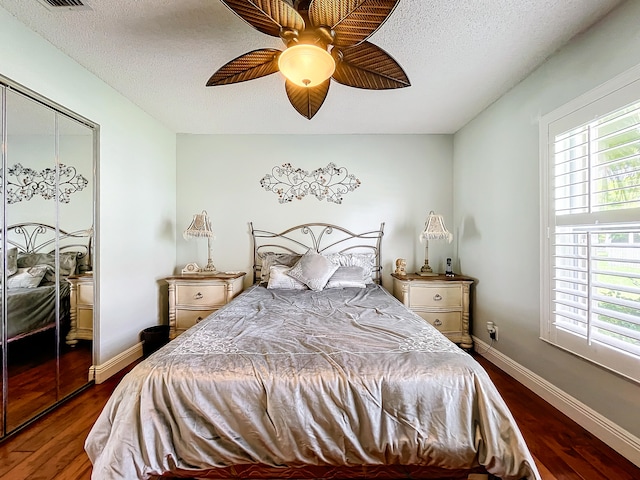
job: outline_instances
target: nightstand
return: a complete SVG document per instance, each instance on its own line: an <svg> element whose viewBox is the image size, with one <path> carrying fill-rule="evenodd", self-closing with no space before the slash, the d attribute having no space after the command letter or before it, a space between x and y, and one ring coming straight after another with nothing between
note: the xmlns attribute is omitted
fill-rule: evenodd
<svg viewBox="0 0 640 480"><path fill-rule="evenodd" d="M243 279L246 274L244 271L236 273L218 273L209 275L201 274L182 275L169 277L164 280L168 283L170 339L172 339L226 304L243 290Z"/></svg>
<svg viewBox="0 0 640 480"><path fill-rule="evenodd" d="M94 289L92 272L80 275L71 275L65 278L70 285L70 330L66 337L66 343L71 346L75 346L79 340L93 340L93 317Z"/></svg>
<svg viewBox="0 0 640 480"><path fill-rule="evenodd" d="M414 274L401 275L391 274L394 280L393 293L402 303L436 328L451 340L465 349L471 349L474 345L469 331L470 327L469 305L470 301L470 288L473 283L473 279L459 275L448 277L444 275L430 276L422 276Z"/></svg>

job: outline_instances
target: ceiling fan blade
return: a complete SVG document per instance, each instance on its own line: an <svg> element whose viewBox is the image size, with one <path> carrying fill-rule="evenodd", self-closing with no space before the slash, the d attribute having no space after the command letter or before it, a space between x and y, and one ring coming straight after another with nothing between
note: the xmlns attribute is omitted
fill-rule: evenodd
<svg viewBox="0 0 640 480"><path fill-rule="evenodd" d="M220 0L224 4L241 18L259 31L269 35L279 37L282 28L293 29L300 31L304 30L305 24L301 15L293 8L291 0Z"/></svg>
<svg viewBox="0 0 640 480"><path fill-rule="evenodd" d="M341 50L342 60L336 62L336 69L332 78L342 84L358 88L377 90L400 88L411 86L410 81L402 68L392 57L379 47L368 42L364 42L358 45Z"/></svg>
<svg viewBox="0 0 640 480"><path fill-rule="evenodd" d="M312 0L309 6L309 18L312 25L329 27L335 31L336 36L334 44L343 47L355 45L367 39L383 24L398 4L399 0Z"/></svg>
<svg viewBox="0 0 640 480"><path fill-rule="evenodd" d="M327 95L330 84L330 79L327 79L326 81L314 87L301 87L287 80L285 84L286 91L289 99L294 108L303 116L310 120L316 114L322 105Z"/></svg>
<svg viewBox="0 0 640 480"><path fill-rule="evenodd" d="M217 71L213 75L208 81L206 86L213 86L231 84L250 80L269 75L278 71L278 64L277 60L281 51L276 49L267 48L252 51L242 55L224 65Z"/></svg>

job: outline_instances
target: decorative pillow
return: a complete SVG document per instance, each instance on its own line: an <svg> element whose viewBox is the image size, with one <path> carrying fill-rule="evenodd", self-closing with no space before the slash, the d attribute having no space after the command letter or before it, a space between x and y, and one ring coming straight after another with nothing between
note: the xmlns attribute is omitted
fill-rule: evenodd
<svg viewBox="0 0 640 480"><path fill-rule="evenodd" d="M274 265L283 265L289 267L294 266L300 259L302 255L298 254L268 252L263 255L261 270L261 282L268 282L270 274L270 267Z"/></svg>
<svg viewBox="0 0 640 480"><path fill-rule="evenodd" d="M322 255L316 253L309 250L290 270L287 274L292 277L308 286L312 291L321 291L328 281L338 268L338 266Z"/></svg>
<svg viewBox="0 0 640 480"><path fill-rule="evenodd" d="M47 271L50 267L47 265L40 265L31 267L18 268L17 272L7 280L7 288L11 289L16 288L35 288L40 284Z"/></svg>
<svg viewBox="0 0 640 480"><path fill-rule="evenodd" d="M270 267L269 279L267 286L268 289L286 289L307 290L307 285L286 274L290 271L290 267L283 265L275 265Z"/></svg>
<svg viewBox="0 0 640 480"><path fill-rule="evenodd" d="M49 282L55 282L55 255L52 253L22 253L18 255L17 264L18 268L32 267L38 265L49 265L54 268L47 271L46 276L47 276L46 280ZM60 252L60 265L59 276L67 276L75 273L76 265L77 252L73 251L74 252Z"/></svg>
<svg viewBox="0 0 640 480"><path fill-rule="evenodd" d="M7 249L7 276L11 276L15 274L18 269L17 260L18 252L16 247Z"/></svg>
<svg viewBox="0 0 640 480"><path fill-rule="evenodd" d="M375 262L375 253L332 253L325 256L333 263L340 266L358 266L363 268L364 272L363 277L366 284L374 283L373 278L374 270L376 265Z"/></svg>
<svg viewBox="0 0 640 480"><path fill-rule="evenodd" d="M354 266L349 266L347 267L339 267L329 280L325 287L326 289L333 288L346 288L350 287L363 288L367 288L364 279L364 270L362 267Z"/></svg>

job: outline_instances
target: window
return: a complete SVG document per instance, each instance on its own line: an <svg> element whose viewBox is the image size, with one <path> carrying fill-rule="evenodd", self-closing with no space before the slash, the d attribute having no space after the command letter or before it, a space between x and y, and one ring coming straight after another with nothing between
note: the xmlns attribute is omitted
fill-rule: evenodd
<svg viewBox="0 0 640 480"><path fill-rule="evenodd" d="M640 382L640 66L542 118L540 126L541 152L541 227L542 232L541 301L541 338L632 379Z"/></svg>

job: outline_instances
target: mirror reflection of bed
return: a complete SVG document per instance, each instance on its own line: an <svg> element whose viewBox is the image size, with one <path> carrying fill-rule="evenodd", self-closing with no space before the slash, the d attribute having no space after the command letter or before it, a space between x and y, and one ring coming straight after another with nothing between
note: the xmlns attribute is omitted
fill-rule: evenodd
<svg viewBox="0 0 640 480"><path fill-rule="evenodd" d="M0 247L3 268L0 272L0 346L3 366L0 393L0 438L6 438L72 394L91 384L89 376L93 362L93 301L75 302L72 281L83 284L79 287L93 296L92 256L95 195L94 178L98 127L87 120L0 76L0 122L3 151L1 169ZM83 321L83 329L76 328Z"/></svg>
<svg viewBox="0 0 640 480"><path fill-rule="evenodd" d="M93 233L91 228L75 232L67 232L48 225L36 223L23 223L7 227L6 235L7 247L7 319L6 323L7 337L7 431L12 431L33 415L45 410L58 400L83 386L87 381L87 373L92 363L92 337L77 338L77 319L72 318L71 286L74 279L91 276L92 262L91 248Z"/></svg>

